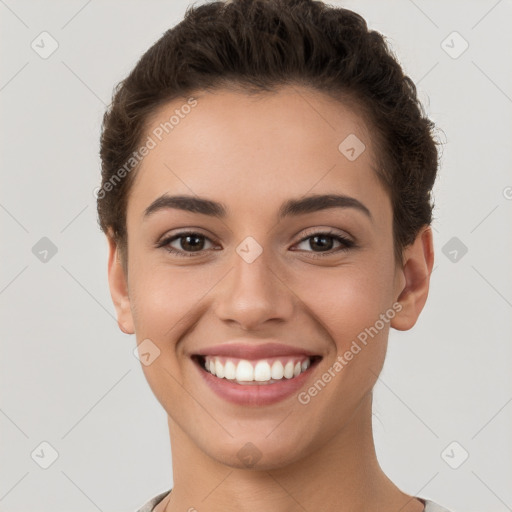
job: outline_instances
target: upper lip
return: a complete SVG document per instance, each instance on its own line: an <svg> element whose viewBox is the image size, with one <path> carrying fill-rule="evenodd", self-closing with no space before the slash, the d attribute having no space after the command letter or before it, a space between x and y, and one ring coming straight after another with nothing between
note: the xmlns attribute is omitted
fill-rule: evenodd
<svg viewBox="0 0 512 512"><path fill-rule="evenodd" d="M225 343L208 347L200 350L194 355L205 356L214 356L216 355L244 359L252 360L283 356L304 356L308 357L320 355L305 349L280 343L270 342L256 344L253 342L249 343L227 342Z"/></svg>

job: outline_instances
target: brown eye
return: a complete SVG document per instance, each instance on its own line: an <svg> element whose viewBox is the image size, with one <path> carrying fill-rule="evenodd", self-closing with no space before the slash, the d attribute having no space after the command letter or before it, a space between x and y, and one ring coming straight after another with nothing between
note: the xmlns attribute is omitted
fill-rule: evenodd
<svg viewBox="0 0 512 512"><path fill-rule="evenodd" d="M301 250L316 253L315 256L326 256L347 250L354 246L354 242L340 235L333 232L320 232L309 235L301 240L298 245L303 244L304 246ZM337 248L333 248L336 243L339 244ZM308 251L308 249L312 249L312 251Z"/></svg>
<svg viewBox="0 0 512 512"><path fill-rule="evenodd" d="M169 252L178 256L190 257L195 255L192 253L201 253L205 247L205 241L211 242L207 237L199 233L193 232L183 232L171 236L163 240L158 246L164 248ZM172 246L173 242L176 246Z"/></svg>

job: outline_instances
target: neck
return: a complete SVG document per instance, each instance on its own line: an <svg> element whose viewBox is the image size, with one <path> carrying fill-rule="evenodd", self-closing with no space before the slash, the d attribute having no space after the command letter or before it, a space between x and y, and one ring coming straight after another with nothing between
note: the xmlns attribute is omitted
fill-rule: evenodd
<svg viewBox="0 0 512 512"><path fill-rule="evenodd" d="M417 500L401 492L387 477L378 464L373 440L372 425L372 396L369 392L349 422L315 451L297 461L266 470L232 468L214 460L198 448L183 430L169 418L169 429L171 438L174 486L172 492L155 511L201 510L205 509L214 512L236 509L241 512L254 512L264 510L286 512L321 509L326 512L355 512L373 510L385 511L420 512L424 506Z"/></svg>

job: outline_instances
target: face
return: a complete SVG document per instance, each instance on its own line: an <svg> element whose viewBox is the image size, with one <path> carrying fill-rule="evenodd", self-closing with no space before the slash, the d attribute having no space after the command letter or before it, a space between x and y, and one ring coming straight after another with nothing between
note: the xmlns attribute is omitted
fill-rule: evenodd
<svg viewBox="0 0 512 512"><path fill-rule="evenodd" d="M394 262L391 202L374 171L375 160L370 132L355 111L316 92L300 88L285 88L276 93L253 96L227 91L194 95L197 104L185 109L186 101L177 100L161 108L152 119L147 133L156 143L144 159L132 187L127 207L128 275L124 276L111 251L109 279L121 329L136 336L138 345L144 342L152 364L141 365L153 392L176 426L205 454L231 467L244 467L239 451L249 441L258 449L261 467L279 467L305 457L341 431L372 389L384 361L389 327L410 328L423 304L417 297L412 310L407 304L406 285L411 274ZM208 373L201 366L218 354L221 374L228 371L227 365L247 358L253 369L263 360L259 371L263 377L279 358L283 366L304 362L310 354L309 367L297 376L272 383L238 384ZM175 114L174 125L167 135L160 126ZM176 195L196 199L195 205L170 199ZM270 353L269 343L285 345ZM199 357L218 345L208 359Z"/></svg>

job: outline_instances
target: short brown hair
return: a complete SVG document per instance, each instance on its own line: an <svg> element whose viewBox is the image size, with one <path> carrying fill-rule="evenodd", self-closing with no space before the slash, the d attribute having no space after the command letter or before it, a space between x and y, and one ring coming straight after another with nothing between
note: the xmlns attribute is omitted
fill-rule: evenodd
<svg viewBox="0 0 512 512"><path fill-rule="evenodd" d="M403 249L412 243L422 226L431 224L433 206L431 194L438 168L438 155L434 133L435 127L425 114L413 82L404 72L381 34L368 28L364 19L355 12L313 0L233 0L188 7L183 20L165 33L140 59L129 75L115 88L112 102L103 118L101 141L102 183L97 201L98 219L101 229L112 234L126 262L127 252L126 213L128 196L138 165L124 174L118 184L112 181L143 140L148 119L163 104L196 91L227 88L241 90L250 94L275 90L283 85L304 85L357 108L367 121L378 155L377 174L389 193L393 209L393 235L396 261L401 261Z"/></svg>

